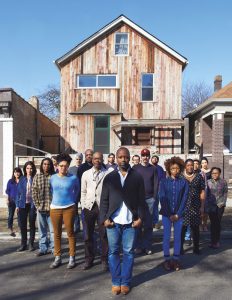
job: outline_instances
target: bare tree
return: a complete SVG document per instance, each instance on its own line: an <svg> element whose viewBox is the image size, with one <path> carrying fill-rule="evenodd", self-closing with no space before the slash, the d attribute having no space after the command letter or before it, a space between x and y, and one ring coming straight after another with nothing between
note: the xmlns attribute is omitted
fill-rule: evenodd
<svg viewBox="0 0 232 300"><path fill-rule="evenodd" d="M184 116L187 114L202 103L213 94L213 89L204 82L202 80L201 82L191 83L186 83L183 88L182 95L182 115Z"/></svg>
<svg viewBox="0 0 232 300"><path fill-rule="evenodd" d="M44 92L43 92L39 95L36 96L38 97L40 104L40 111L55 122L59 123L60 113L60 90L57 86L53 85L49 85Z"/></svg>

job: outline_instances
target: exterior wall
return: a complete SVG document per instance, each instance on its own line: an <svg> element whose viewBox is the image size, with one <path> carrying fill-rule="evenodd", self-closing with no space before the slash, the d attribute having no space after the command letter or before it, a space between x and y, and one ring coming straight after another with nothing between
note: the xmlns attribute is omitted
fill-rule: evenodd
<svg viewBox="0 0 232 300"><path fill-rule="evenodd" d="M52 153L59 153L59 146L60 138L59 140L60 132L60 127L55 123L41 113L26 101L14 92L12 92L12 114L14 122L13 121L14 142L20 143L26 145L27 145L27 140L30 140L32 143L32 147L39 148L41 149L40 144L40 140L41 136L51 136L49 137L43 137L43 150ZM27 149L17 146L14 147L15 155L27 155ZM38 154L37 151L32 151L32 155Z"/></svg>
<svg viewBox="0 0 232 300"><path fill-rule="evenodd" d="M70 129L70 126L75 126L73 123L73 117L68 114L71 112L75 112L87 102L94 102L98 101L106 102L113 108L118 111L122 112L125 119L181 119L181 87L182 65L154 44L126 25L121 26L103 38L74 58L61 69L61 136L65 138L67 143L71 143L81 131L77 128ZM118 74L119 88L111 89L76 89L76 79L78 74ZM155 102L141 102L141 73L155 73L155 84L154 88ZM129 56L114 56L114 32L129 32ZM82 145L80 143L76 150ZM113 148L117 145L112 145Z"/></svg>
<svg viewBox="0 0 232 300"><path fill-rule="evenodd" d="M38 121L38 137L39 139L42 135L43 146L43 150L44 150L50 153L59 153L62 149L62 148L60 144L60 128L56 123L52 121L41 113L38 113L37 117Z"/></svg>
<svg viewBox="0 0 232 300"><path fill-rule="evenodd" d="M212 153L212 131L213 133L212 124L212 116L210 116L204 119L201 119L201 137L199 140L201 141L200 146L202 146L202 152L205 153Z"/></svg>
<svg viewBox="0 0 232 300"><path fill-rule="evenodd" d="M212 145L212 156L213 164L223 169L223 160L224 140L224 114L218 113L213 115L213 126Z"/></svg>
<svg viewBox="0 0 232 300"><path fill-rule="evenodd" d="M5 197L6 199L5 191L7 183L7 181L11 178L12 174L13 166L13 119L9 118L3 118L5 119L0 119L0 207L2 207L6 206L6 204Z"/></svg>
<svg viewBox="0 0 232 300"><path fill-rule="evenodd" d="M24 100L18 95L12 91L12 105L13 127L13 136L14 142L20 143L26 145L27 145L27 140L31 140L32 144L32 147L39 148L38 140L37 123L38 122L37 117L37 111L29 103ZM14 149L15 155L27 155L27 149L15 145ZM31 154L37 154L34 150Z"/></svg>
<svg viewBox="0 0 232 300"><path fill-rule="evenodd" d="M71 148L83 153L85 152L85 150L89 148L92 149L94 148L94 116L90 115L86 115L80 116L74 115L70 116L70 127L68 128L70 136L72 136L72 140L71 138L70 143ZM113 130L111 128L110 133L110 152L114 152L120 147L121 143L121 133L117 133ZM110 127L111 127L115 124L120 122L121 120L121 116L119 115L111 115L110 118Z"/></svg>

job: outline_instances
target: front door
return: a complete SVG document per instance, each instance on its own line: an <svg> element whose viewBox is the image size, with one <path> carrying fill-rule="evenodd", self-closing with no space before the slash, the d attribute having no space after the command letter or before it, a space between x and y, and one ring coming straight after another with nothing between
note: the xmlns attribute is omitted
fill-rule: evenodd
<svg viewBox="0 0 232 300"><path fill-rule="evenodd" d="M109 153L110 135L110 117L108 116L95 116L94 119L94 151L98 151L104 154L108 154Z"/></svg>

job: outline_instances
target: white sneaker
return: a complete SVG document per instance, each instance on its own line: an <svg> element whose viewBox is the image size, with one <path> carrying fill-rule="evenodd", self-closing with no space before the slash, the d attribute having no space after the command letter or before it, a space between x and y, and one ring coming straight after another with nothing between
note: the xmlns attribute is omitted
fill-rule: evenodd
<svg viewBox="0 0 232 300"><path fill-rule="evenodd" d="M55 256L55 260L54 261L50 266L51 269L54 269L58 267L62 264L61 256Z"/></svg>
<svg viewBox="0 0 232 300"><path fill-rule="evenodd" d="M75 260L75 256L70 256L69 258L69 262L67 266L67 269L71 269L75 267L76 265Z"/></svg>

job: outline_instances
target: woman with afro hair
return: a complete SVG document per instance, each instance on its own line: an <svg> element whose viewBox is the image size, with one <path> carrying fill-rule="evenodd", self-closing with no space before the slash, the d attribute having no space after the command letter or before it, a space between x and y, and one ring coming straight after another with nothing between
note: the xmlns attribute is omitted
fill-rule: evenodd
<svg viewBox="0 0 232 300"><path fill-rule="evenodd" d="M162 216L163 230L164 228L163 239L163 246L164 258L165 260L163 264L164 268L169 272L172 268L176 271L180 270L180 263L179 261L181 245L181 233L183 221L183 216L188 195L189 188L186 180L181 176L180 176L184 169L184 162L181 158L177 157L173 157L166 160L165 163L166 170L169 176L161 181L160 183L158 196L160 201L161 207L160 213ZM172 259L170 253L170 245L171 229L172 225L174 228L174 251Z"/></svg>

